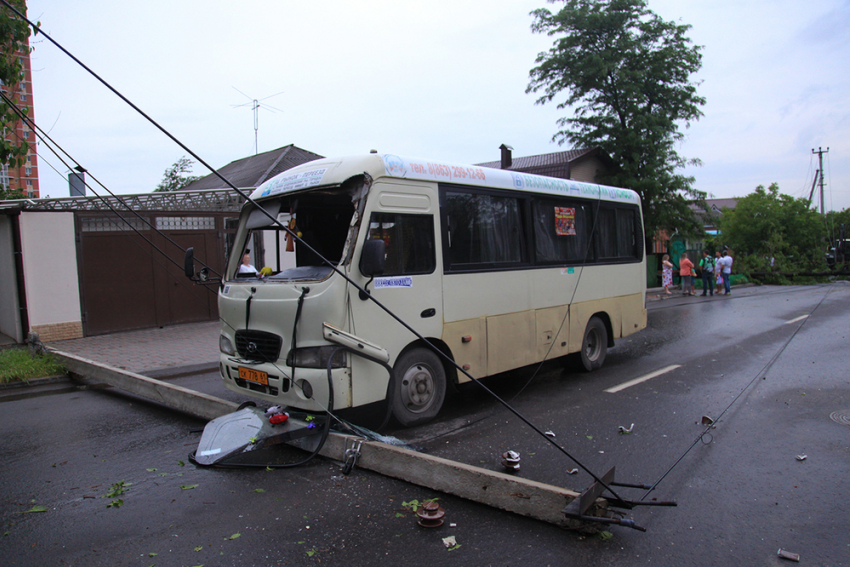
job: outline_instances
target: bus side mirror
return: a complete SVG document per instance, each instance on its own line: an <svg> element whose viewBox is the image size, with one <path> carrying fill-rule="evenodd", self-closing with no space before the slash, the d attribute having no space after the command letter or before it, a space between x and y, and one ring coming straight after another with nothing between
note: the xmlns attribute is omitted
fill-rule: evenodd
<svg viewBox="0 0 850 567"><path fill-rule="evenodd" d="M192 279L194 276L194 264L193 247L191 247L186 250L184 258L184 273L187 278Z"/></svg>
<svg viewBox="0 0 850 567"><path fill-rule="evenodd" d="M369 239L364 242L359 265L360 272L365 276L369 277L373 277L382 275L384 271L385 253L385 242L381 239Z"/></svg>

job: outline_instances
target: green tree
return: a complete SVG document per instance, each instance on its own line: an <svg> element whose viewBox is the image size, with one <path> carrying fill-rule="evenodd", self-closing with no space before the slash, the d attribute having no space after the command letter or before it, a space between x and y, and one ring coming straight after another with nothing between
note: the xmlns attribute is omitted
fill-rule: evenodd
<svg viewBox="0 0 850 567"><path fill-rule="evenodd" d="M157 192L167 192L180 190L190 183L200 178L199 176L187 175L191 173L194 162L187 157L184 156L165 170L162 181L158 184L154 191Z"/></svg>
<svg viewBox="0 0 850 567"><path fill-rule="evenodd" d="M831 257L829 261L831 265L847 263L846 267L850 268L850 207L840 211L830 211L826 213L826 225L828 236Z"/></svg>
<svg viewBox="0 0 850 567"><path fill-rule="evenodd" d="M724 209L719 225L724 243L735 251L736 261L748 258L745 265L754 270L769 269L770 259L774 258L774 268L783 271L823 268L826 231L823 217L809 207L806 199L792 197L780 193L778 184L774 183L766 189L761 185L751 194L738 200L736 209Z"/></svg>
<svg viewBox="0 0 850 567"><path fill-rule="evenodd" d="M690 26L666 22L648 9L646 0L565 0L563 8L555 13L545 8L535 10L532 31L555 37L553 48L538 55L527 92L542 93L536 103L543 104L557 100L558 109L572 109L572 115L558 120L561 129L552 138L560 143L568 142L575 147L601 147L615 162L614 170L602 182L635 190L641 197L648 241L659 229L688 234L702 234L703 225L689 206L693 201L704 207L705 193L693 189L694 178L676 172L687 164L699 165L699 160L688 160L677 153L676 145L685 137L679 128L699 119L705 99L696 95L696 84L689 79L701 66L701 47L693 46L686 34Z"/></svg>
<svg viewBox="0 0 850 567"><path fill-rule="evenodd" d="M4 200L8 200L23 199L27 196L21 191L17 189L9 189L2 185L0 185L0 201Z"/></svg>
<svg viewBox="0 0 850 567"><path fill-rule="evenodd" d="M830 211L826 213L826 224L833 238L834 238L840 224L844 224L846 232L850 234L850 208L847 208L841 211Z"/></svg>
<svg viewBox="0 0 850 567"><path fill-rule="evenodd" d="M29 25L5 6L0 6L0 54L0 87L5 95L0 100L0 132L5 133L7 129L14 129L19 117L6 97L15 102L16 87L24 78L24 67L19 61L20 54L28 51ZM0 164L7 164L12 167L19 166L25 161L28 149L26 141L20 140L13 136L0 135ZM24 15L26 10L25 0L6 0Z"/></svg>

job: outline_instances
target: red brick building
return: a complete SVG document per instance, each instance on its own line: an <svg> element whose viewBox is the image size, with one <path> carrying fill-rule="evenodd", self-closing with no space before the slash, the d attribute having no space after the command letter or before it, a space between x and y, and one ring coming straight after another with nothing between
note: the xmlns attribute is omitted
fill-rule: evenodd
<svg viewBox="0 0 850 567"><path fill-rule="evenodd" d="M7 129L5 133L6 139L14 142L25 141L29 146L26 159L20 167L12 167L8 164L0 164L0 184L11 191L20 190L26 196L32 198L40 197L38 177L38 163L36 149L36 135L29 126L19 119L14 126ZM34 121L34 111L31 66L29 44L27 43L26 49L15 54L24 68L24 80L16 85L0 85L0 89L21 109L26 109L28 117Z"/></svg>

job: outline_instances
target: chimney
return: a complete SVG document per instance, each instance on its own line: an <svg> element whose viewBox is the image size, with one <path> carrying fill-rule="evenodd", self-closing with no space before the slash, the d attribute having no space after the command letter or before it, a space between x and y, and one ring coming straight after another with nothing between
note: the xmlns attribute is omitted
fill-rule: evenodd
<svg viewBox="0 0 850 567"><path fill-rule="evenodd" d="M84 171L80 172L72 172L68 174L70 197L77 197L86 196L85 173Z"/></svg>
<svg viewBox="0 0 850 567"><path fill-rule="evenodd" d="M513 148L503 143L499 148L501 151L501 169L509 169L512 164L512 157L511 153Z"/></svg>

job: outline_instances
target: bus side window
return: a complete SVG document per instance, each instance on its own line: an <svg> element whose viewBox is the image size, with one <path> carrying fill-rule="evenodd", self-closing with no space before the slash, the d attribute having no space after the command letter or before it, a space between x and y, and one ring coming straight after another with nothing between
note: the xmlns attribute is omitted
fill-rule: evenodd
<svg viewBox="0 0 850 567"><path fill-rule="evenodd" d="M598 209L596 232L595 238L598 244L598 255L600 259L604 260L618 257L617 248L616 215L614 209L603 206Z"/></svg>
<svg viewBox="0 0 850 567"><path fill-rule="evenodd" d="M383 276L411 275L432 273L436 268L433 219L432 215L417 214L373 213L370 220L368 239L382 239L385 243L386 259Z"/></svg>
<svg viewBox="0 0 850 567"><path fill-rule="evenodd" d="M588 247L589 227L587 205L576 202L545 200L535 200L533 205L536 263L541 264L581 263L593 257Z"/></svg>
<svg viewBox="0 0 850 567"><path fill-rule="evenodd" d="M447 228L446 236L449 269L493 269L519 265L525 260L523 254L525 235L520 198L476 192L445 191L444 206Z"/></svg>
<svg viewBox="0 0 850 567"><path fill-rule="evenodd" d="M599 211L596 230L596 239L598 246L598 252L600 261L611 260L621 262L633 261L642 259L642 249L640 240L644 237L639 230L640 224L635 209L618 207L602 206Z"/></svg>
<svg viewBox="0 0 850 567"><path fill-rule="evenodd" d="M618 256L623 257L637 257L636 247L635 212L628 209L617 209L617 229L618 251Z"/></svg>

